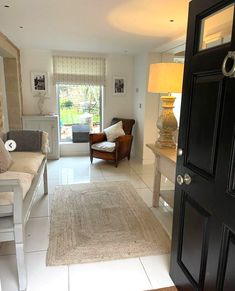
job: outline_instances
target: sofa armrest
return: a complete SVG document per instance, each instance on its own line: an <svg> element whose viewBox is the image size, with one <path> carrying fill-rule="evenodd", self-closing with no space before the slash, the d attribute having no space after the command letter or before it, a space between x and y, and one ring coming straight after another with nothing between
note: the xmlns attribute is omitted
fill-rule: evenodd
<svg viewBox="0 0 235 291"><path fill-rule="evenodd" d="M103 133L95 133L93 134L89 134L90 147L92 144L93 144L105 141L107 140L106 135Z"/></svg>
<svg viewBox="0 0 235 291"><path fill-rule="evenodd" d="M0 182L0 193L3 192L14 192L13 211L13 218L14 224L21 224L23 221L23 193L22 188L18 179L1 179ZM1 207L0 205L0 207L0 212L2 218Z"/></svg>
<svg viewBox="0 0 235 291"><path fill-rule="evenodd" d="M14 187L20 185L20 181L17 179L0 179L0 192L5 192L7 191L12 192Z"/></svg>
<svg viewBox="0 0 235 291"><path fill-rule="evenodd" d="M41 152L42 150L43 132L38 130L12 130L7 133L7 137L8 141L10 139L15 141L16 143L16 151L22 151Z"/></svg>

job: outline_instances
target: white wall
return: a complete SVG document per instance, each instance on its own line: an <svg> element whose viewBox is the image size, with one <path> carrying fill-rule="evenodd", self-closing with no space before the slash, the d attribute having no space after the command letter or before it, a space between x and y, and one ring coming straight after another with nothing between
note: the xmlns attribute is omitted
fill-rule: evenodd
<svg viewBox="0 0 235 291"><path fill-rule="evenodd" d="M0 97L2 101L3 115L3 132L7 132L9 130L8 115L7 104L7 100L5 87L5 83L4 66L3 59L4 58L0 57Z"/></svg>
<svg viewBox="0 0 235 291"><path fill-rule="evenodd" d="M133 57L125 54L111 54L102 56L106 57L107 72L104 101L104 110L103 114L104 118L104 127L109 126L111 119L114 117L133 118L133 68L134 64ZM40 114L37 105L38 98L32 96L31 87L31 72L39 72L41 71L49 73L49 91L48 95L49 99L45 101L44 110L43 114L52 113L58 113L58 108L57 104L55 87L53 84L53 72L52 55L78 55L87 56L91 54L83 54L72 52L54 52L47 50L21 50L22 87L23 95L23 114L26 115ZM62 155L73 154L85 154L89 152L88 144L82 144L66 145L66 144L62 146ZM126 80L126 94L121 96L113 95L113 77L116 76L124 77ZM93 57L99 54L92 54Z"/></svg>
<svg viewBox="0 0 235 291"><path fill-rule="evenodd" d="M147 82L147 67L148 53L143 53L135 57L134 62L134 101L133 99L134 116L136 123L134 133L134 142L133 153L137 159L142 160L143 156L143 151L144 129L145 107L146 88Z"/></svg>
<svg viewBox="0 0 235 291"><path fill-rule="evenodd" d="M135 56L134 63L134 105L133 103L134 111L134 116L137 121L137 124L135 134L135 144L134 151L136 158L144 163L152 163L154 159L154 156L150 149L146 147L146 144L153 144L157 139L159 135L159 131L156 124L159 116L161 112L161 107L160 94L152 93L148 93L148 84L149 68L150 64L154 63L165 62L172 62L175 55L168 53L146 53Z"/></svg>
<svg viewBox="0 0 235 291"><path fill-rule="evenodd" d="M104 108L104 126L108 126L112 118L114 117L133 118L133 74L134 58L131 56L125 55L111 54L106 57L107 65L107 74L105 95ZM113 77L117 77L124 77L126 81L126 94L118 96L119 95L113 95Z"/></svg>
<svg viewBox="0 0 235 291"><path fill-rule="evenodd" d="M56 101L55 88L53 85L53 76L52 55L51 51L43 50L21 50L21 62L22 82L23 104L23 115L27 115L40 114L37 106L38 98L33 96L31 89L31 72L48 72L49 78L49 84L48 95L49 99L46 100L44 106L44 114L51 113L57 113L57 105Z"/></svg>
<svg viewBox="0 0 235 291"><path fill-rule="evenodd" d="M159 94L153 93L149 93L148 90L148 84L149 70L150 64L155 63L160 63L162 58L161 54L157 53L151 53L148 55L147 72L147 88L146 93L145 108L144 129L144 139L143 144L144 142L143 153L143 162L146 163L152 163L154 159L154 155L150 149L146 147L146 144L154 144L158 137L158 132L156 124L157 122L158 115L160 102L160 98Z"/></svg>
<svg viewBox="0 0 235 291"><path fill-rule="evenodd" d="M135 137L136 142L135 145L135 154L136 158L144 162L144 163L153 162L154 156L150 150L146 146L147 143L155 143L157 137L157 133L156 122L158 117L159 105L159 98L158 94L154 94L148 93L148 85L149 65L152 63L161 62L161 53L151 53L149 54L145 53L136 56L134 60L134 84L135 90L134 109L134 115L137 122Z"/></svg>

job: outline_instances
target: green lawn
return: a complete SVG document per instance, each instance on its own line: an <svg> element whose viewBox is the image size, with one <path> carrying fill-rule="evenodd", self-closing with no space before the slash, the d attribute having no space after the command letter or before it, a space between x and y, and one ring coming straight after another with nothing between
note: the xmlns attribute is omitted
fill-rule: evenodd
<svg viewBox="0 0 235 291"><path fill-rule="evenodd" d="M67 109L63 108L62 110L60 107L60 120L62 124L63 125L67 125L78 124L79 122L79 116L83 113L79 113L77 109L75 108ZM94 115L93 118L93 123L95 124L100 123L100 119L99 115Z"/></svg>

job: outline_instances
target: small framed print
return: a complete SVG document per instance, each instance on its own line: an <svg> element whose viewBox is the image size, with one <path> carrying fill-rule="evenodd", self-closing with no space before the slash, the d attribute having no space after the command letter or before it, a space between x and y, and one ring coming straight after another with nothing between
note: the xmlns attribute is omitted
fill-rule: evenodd
<svg viewBox="0 0 235 291"><path fill-rule="evenodd" d="M122 95L126 94L126 82L124 77L114 77L113 80L113 94L116 95Z"/></svg>
<svg viewBox="0 0 235 291"><path fill-rule="evenodd" d="M31 80L32 92L35 93L42 93L46 94L48 91L48 73L46 72L32 72L31 75Z"/></svg>

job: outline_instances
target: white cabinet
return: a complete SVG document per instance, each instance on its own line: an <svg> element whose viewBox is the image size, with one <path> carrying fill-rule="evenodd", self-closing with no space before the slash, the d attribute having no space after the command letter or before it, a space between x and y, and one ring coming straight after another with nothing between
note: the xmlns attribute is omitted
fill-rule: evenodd
<svg viewBox="0 0 235 291"><path fill-rule="evenodd" d="M23 129L28 130L40 130L44 131L48 133L49 141L50 152L48 154L48 159L59 159L60 154L59 145L59 120L58 115L48 116L40 116L31 115L27 116L23 116L22 118L23 124Z"/></svg>

